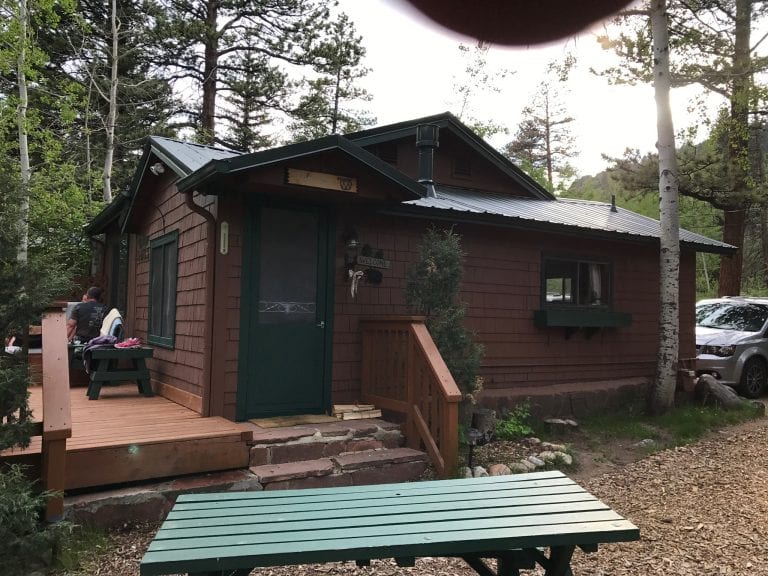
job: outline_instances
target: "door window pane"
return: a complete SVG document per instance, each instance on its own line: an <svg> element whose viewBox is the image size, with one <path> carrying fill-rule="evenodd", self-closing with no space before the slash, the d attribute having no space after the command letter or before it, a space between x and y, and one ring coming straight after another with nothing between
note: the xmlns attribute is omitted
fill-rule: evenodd
<svg viewBox="0 0 768 576"><path fill-rule="evenodd" d="M261 220L259 244L259 292L258 315L260 323L314 323L316 318L317 258L319 217L316 213L266 208L261 210Z"/></svg>

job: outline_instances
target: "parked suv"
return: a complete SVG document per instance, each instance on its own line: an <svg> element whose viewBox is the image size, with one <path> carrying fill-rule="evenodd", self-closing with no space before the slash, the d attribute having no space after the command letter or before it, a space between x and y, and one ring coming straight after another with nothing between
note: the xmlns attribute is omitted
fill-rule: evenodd
<svg viewBox="0 0 768 576"><path fill-rule="evenodd" d="M768 298L726 297L699 301L696 306L696 374L712 374L724 384L737 387L741 394L749 398L756 398L764 392L768 383Z"/></svg>

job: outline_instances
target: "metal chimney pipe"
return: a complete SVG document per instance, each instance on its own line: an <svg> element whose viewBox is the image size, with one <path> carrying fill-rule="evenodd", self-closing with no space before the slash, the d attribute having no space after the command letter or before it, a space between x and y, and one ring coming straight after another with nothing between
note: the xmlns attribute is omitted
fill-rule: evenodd
<svg viewBox="0 0 768 576"><path fill-rule="evenodd" d="M436 197L433 178L434 166L434 152L439 146L439 126L432 124L422 124L417 126L416 137L416 145L418 150L419 160L419 165L418 182L425 186L427 197Z"/></svg>

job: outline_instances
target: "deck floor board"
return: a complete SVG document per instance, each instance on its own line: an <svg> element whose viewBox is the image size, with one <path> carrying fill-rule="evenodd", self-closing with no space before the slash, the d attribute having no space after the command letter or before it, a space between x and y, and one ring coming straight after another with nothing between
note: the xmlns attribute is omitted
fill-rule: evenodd
<svg viewBox="0 0 768 576"><path fill-rule="evenodd" d="M89 400L83 387L70 388L72 423L72 437L67 440L67 454L77 457L78 464L103 462L105 458L117 458L127 450L142 446L151 447L154 455L168 454L168 458L189 452L179 471L185 473L195 472L193 462L199 462L200 472L211 470L211 461L216 460L214 453L209 458L198 452L206 447L216 451L217 443L233 447L225 450L229 456L221 459L231 468L235 462L247 464L248 445L242 439L243 434L255 429L250 424L233 422L220 417L204 417L161 396L146 397L138 393L134 383L103 387L99 400ZM3 456L38 455L41 450L41 437L33 437L30 447L3 452ZM37 420L42 416L42 387L31 387L29 403ZM141 477L153 478L152 460L148 459L142 466ZM169 475L169 462L157 462L158 474ZM78 473L75 482L78 487L89 484L83 473ZM138 479L134 470L126 471L126 481ZM113 481L116 476L114 469L108 477Z"/></svg>

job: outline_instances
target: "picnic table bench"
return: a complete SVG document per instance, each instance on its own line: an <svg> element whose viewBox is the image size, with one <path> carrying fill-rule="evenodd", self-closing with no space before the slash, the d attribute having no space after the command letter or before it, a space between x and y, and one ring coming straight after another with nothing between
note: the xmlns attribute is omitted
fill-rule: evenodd
<svg viewBox="0 0 768 576"><path fill-rule="evenodd" d="M554 471L507 476L302 490L192 494L180 496L140 562L141 576L183 573L205 575L246 575L255 567L350 561L366 566L372 559L394 558L400 566L413 566L417 557L461 557L481 576L516 576L520 569L543 565L547 576L569 576L572 554L577 546L587 552L596 551L599 543L639 540L639 529L560 472ZM496 572L485 560L497 559Z"/></svg>

